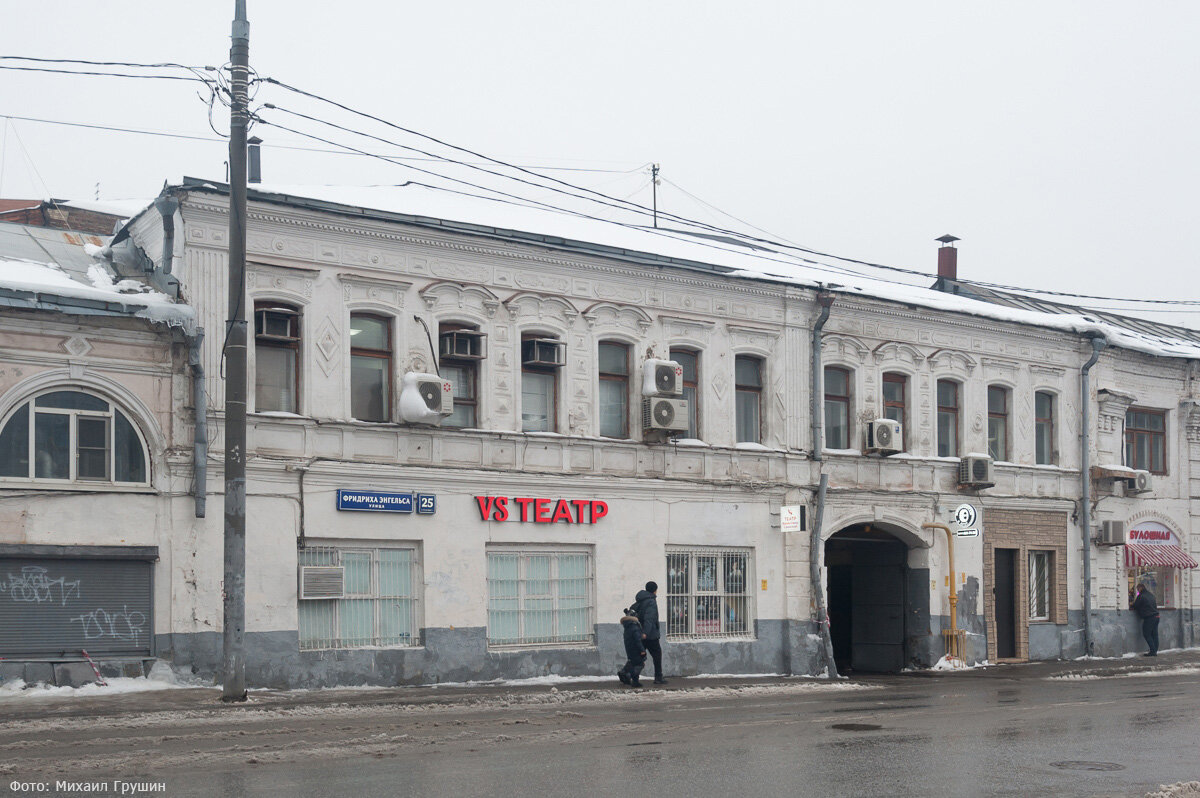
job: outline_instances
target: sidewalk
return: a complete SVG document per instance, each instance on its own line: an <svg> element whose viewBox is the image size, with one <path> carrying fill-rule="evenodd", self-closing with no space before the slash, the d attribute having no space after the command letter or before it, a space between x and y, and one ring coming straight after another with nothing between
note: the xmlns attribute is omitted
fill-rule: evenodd
<svg viewBox="0 0 1200 798"><path fill-rule="evenodd" d="M104 688L92 688L85 694L73 691L42 695L32 692L0 697L0 719L17 720L53 716L61 718L118 716L169 711L211 711L222 706L232 712L268 708L277 709L318 708L324 706L468 704L511 696L519 701L521 696L543 694L549 691L567 694L630 691L613 676L494 683L409 687L348 687L314 690L252 690L246 703L222 704L220 687L176 687L104 694ZM895 674L862 674L838 682L898 686L911 679L954 679L1032 681L1052 678L1075 679L1119 678L1185 669L1200 673L1200 648L1160 652L1157 658L1133 657L991 665L955 671L916 670ZM668 686L646 686L645 691L687 691L788 685L797 683L830 684L827 680L809 677L737 676L680 677L671 675L667 661Z"/></svg>

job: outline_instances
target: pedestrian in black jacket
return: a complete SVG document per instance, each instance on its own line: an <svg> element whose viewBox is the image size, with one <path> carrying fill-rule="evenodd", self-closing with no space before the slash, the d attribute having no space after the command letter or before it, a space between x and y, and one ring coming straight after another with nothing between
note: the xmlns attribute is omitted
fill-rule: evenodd
<svg viewBox="0 0 1200 798"><path fill-rule="evenodd" d="M623 611L621 622L623 629L625 650L628 660L624 667L617 671L617 675L622 683L634 687L642 687L638 677L645 663L646 649L643 643L642 626L631 608Z"/></svg>
<svg viewBox="0 0 1200 798"><path fill-rule="evenodd" d="M660 641L659 614L656 600L657 584L652 581L645 583L645 589L637 593L634 604L631 608L640 620L642 629L645 648L652 658L654 666L654 684L666 684L662 668L662 651Z"/></svg>
<svg viewBox="0 0 1200 798"><path fill-rule="evenodd" d="M1144 656L1156 657L1159 646L1158 630L1159 622L1159 615L1155 596L1147 588L1143 582L1136 585L1137 595L1131 606L1141 620L1143 636L1150 650Z"/></svg>

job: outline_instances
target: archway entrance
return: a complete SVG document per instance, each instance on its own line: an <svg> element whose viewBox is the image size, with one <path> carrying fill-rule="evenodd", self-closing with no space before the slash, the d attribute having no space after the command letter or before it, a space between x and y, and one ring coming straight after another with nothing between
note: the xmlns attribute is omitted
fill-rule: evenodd
<svg viewBox="0 0 1200 798"><path fill-rule="evenodd" d="M908 660L906 648L906 585L908 581L907 544L887 532L868 524L861 524L842 529L825 542L825 559L831 636L838 673L859 672L896 672L902 670Z"/></svg>

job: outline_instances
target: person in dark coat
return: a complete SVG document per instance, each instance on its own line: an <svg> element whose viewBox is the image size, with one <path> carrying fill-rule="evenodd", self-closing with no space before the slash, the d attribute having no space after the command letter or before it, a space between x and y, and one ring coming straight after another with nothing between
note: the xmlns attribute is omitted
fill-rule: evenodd
<svg viewBox="0 0 1200 798"><path fill-rule="evenodd" d="M637 593L634 604L631 608L636 614L641 623L645 648L652 658L654 666L654 683L662 685L668 683L663 676L662 663L662 651L660 641L659 614L656 599L657 583L650 581L645 584L645 589Z"/></svg>
<svg viewBox="0 0 1200 798"><path fill-rule="evenodd" d="M1155 596L1147 588L1143 582L1136 585L1137 595L1132 604L1131 608L1141 620L1143 636L1148 645L1149 650L1144 656L1156 657L1159 646L1158 630L1159 622L1159 614Z"/></svg>
<svg viewBox="0 0 1200 798"><path fill-rule="evenodd" d="M642 687L638 677L645 664L646 650L643 641L642 626L631 608L623 611L621 622L623 628L624 644L628 661L616 674L623 684L633 687Z"/></svg>

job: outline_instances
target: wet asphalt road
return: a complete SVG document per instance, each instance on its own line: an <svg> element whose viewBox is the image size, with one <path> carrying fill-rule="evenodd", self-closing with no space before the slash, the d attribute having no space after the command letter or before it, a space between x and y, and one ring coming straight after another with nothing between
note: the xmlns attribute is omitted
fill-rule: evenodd
<svg viewBox="0 0 1200 798"><path fill-rule="evenodd" d="M72 720L70 709L52 726L61 751L25 749L36 758L22 766L0 730L0 761L18 764L4 779L48 777L73 779L87 773L158 779L172 796L239 796L550 795L949 796L1141 796L1161 784L1200 779L1200 654L1189 652L1155 662L1162 672L1133 675L1144 662L1019 666L951 674L914 674L854 680L859 689L835 689L788 680L725 682L674 680L667 689L640 696L575 684L552 695L547 687L408 693L401 691L268 695L233 713L209 706L212 698L157 698L180 705L148 719L128 706L106 723L103 711ZM26 732L46 721L23 718Z"/></svg>

